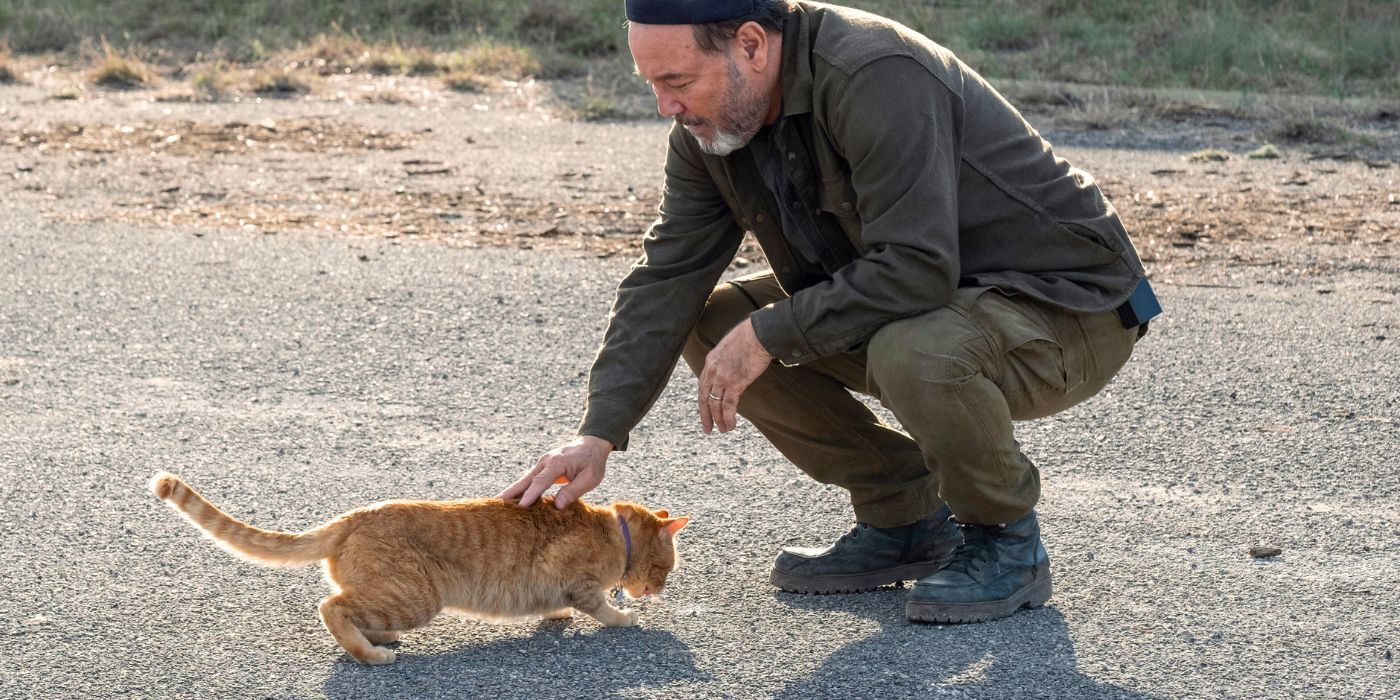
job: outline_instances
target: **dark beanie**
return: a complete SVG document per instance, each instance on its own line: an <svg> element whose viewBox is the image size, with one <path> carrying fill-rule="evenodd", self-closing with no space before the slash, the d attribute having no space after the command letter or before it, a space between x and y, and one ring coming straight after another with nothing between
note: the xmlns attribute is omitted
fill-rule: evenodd
<svg viewBox="0 0 1400 700"><path fill-rule="evenodd" d="M643 24L705 24L729 20L752 13L755 9L756 0L626 0L626 13L628 21Z"/></svg>

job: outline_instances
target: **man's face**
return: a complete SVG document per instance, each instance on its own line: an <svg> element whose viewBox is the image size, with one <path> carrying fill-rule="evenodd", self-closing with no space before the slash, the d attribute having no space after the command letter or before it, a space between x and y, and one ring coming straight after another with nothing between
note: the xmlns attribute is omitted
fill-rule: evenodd
<svg viewBox="0 0 1400 700"><path fill-rule="evenodd" d="M702 150L713 155L724 156L746 145L763 125L768 109L768 99L755 85L748 72L743 71L733 52L707 53L695 45L692 27L688 25L658 25L630 24L629 43L638 74L648 81L656 96L659 113L665 117L672 117L695 137Z"/></svg>

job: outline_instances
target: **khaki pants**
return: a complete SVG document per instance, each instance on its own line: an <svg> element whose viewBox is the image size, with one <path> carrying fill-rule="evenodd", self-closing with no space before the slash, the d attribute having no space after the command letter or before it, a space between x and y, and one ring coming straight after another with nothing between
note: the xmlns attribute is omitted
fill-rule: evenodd
<svg viewBox="0 0 1400 700"><path fill-rule="evenodd" d="M960 521L982 524L1012 523L1033 508L1039 497L1039 474L1013 437L1012 421L1039 418L1064 410L1099 392L1129 358L1138 330L1123 328L1115 311L1086 315L1070 315L1029 299L988 288L964 288L944 308L888 324L874 335L863 352L837 355L794 367L771 365L742 396L737 408L781 453L816 481L838 485L849 491L857 520L880 528L921 520L946 502ZM715 289L684 351L685 360L697 374L705 357L724 335L756 309L786 297L771 273L761 273L722 284ZM881 422L851 391L874 396L899 419L907 434Z"/></svg>

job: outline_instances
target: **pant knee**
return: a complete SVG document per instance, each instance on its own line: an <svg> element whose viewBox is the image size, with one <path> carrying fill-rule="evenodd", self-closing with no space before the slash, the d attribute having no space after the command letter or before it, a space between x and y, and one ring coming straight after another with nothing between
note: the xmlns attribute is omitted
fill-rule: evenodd
<svg viewBox="0 0 1400 700"><path fill-rule="evenodd" d="M979 350L983 335L969 320L953 311L945 309L888 324L873 336L867 348L867 380L873 391L878 391L880 387L895 388L959 383L979 374L982 360Z"/></svg>

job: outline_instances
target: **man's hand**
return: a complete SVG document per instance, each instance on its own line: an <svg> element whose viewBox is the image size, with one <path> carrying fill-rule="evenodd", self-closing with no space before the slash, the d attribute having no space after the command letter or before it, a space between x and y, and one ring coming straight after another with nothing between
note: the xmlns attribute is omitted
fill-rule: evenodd
<svg viewBox="0 0 1400 700"><path fill-rule="evenodd" d="M540 458L535 466L497 497L508 500L518 497L520 506L530 506L554 484L564 484L555 495L555 506L562 509L595 488L604 478L606 461L613 447L608 441L593 436L581 436L548 452Z"/></svg>
<svg viewBox="0 0 1400 700"><path fill-rule="evenodd" d="M699 378L698 402L702 428L707 435L717 426L722 433L735 429L737 422L737 405L741 395L772 363L773 357L757 339L750 319L746 319L727 334L707 356L704 368Z"/></svg>

